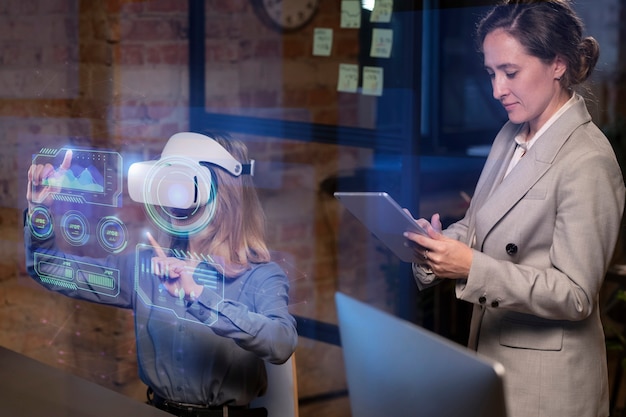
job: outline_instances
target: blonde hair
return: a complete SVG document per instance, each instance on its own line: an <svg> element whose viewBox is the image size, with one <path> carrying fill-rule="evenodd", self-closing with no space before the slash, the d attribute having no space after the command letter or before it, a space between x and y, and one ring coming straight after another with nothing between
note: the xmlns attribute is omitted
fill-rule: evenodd
<svg viewBox="0 0 626 417"><path fill-rule="evenodd" d="M223 169L216 166L209 166L213 172L217 183L217 191L214 202L215 206L215 214L207 229L201 233L202 239L196 243L196 249L205 254L218 257L224 264L226 276L234 277L239 275L247 270L251 263L264 263L270 261L270 254L265 241L265 216L251 176L247 175L233 176ZM215 140L227 150L235 159L244 164L249 163L247 147L243 142L234 139L226 133L204 133Z"/></svg>

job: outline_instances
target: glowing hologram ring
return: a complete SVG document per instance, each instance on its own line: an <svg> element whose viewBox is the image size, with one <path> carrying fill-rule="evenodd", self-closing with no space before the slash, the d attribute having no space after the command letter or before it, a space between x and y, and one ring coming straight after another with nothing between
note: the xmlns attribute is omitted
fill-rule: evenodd
<svg viewBox="0 0 626 417"><path fill-rule="evenodd" d="M41 240L49 238L52 234L53 230L53 222L52 215L49 210L45 207L41 206L36 206L32 211L27 217L27 221L32 234L32 235Z"/></svg>
<svg viewBox="0 0 626 417"><path fill-rule="evenodd" d="M124 223L115 217L111 216L107 216L102 218L98 223L97 232L98 241L104 249L112 253L118 253L124 250L128 241L128 232Z"/></svg>
<svg viewBox="0 0 626 417"><path fill-rule="evenodd" d="M216 188L211 170L199 165L197 161L184 157L172 156L160 159L151 166L148 172L142 189L144 206L148 216L155 225L167 233L174 236L185 236L192 235L204 229L213 219L216 207L214 203L216 196Z"/></svg>
<svg viewBox="0 0 626 417"><path fill-rule="evenodd" d="M61 226L64 238L70 244L74 246L81 246L87 243L90 235L89 223L83 214L75 210L71 210L64 214L61 220Z"/></svg>

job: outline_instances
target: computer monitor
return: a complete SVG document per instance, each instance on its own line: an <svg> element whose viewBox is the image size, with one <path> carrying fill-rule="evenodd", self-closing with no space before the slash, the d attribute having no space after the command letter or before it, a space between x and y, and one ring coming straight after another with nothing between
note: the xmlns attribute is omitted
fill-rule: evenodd
<svg viewBox="0 0 626 417"><path fill-rule="evenodd" d="M408 416L431 417L507 417L503 391L504 366L480 356L476 353L429 331L341 293L337 291L335 298L349 394L352 417Z"/></svg>

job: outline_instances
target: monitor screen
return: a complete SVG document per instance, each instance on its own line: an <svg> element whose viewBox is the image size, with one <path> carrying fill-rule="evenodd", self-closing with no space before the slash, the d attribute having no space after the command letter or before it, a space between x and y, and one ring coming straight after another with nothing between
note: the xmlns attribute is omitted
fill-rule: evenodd
<svg viewBox="0 0 626 417"><path fill-rule="evenodd" d="M474 352L418 326L389 314L339 292L335 296L351 408L353 417L405 416L444 417L506 417L506 411L502 385L504 373L502 365L485 359Z"/></svg>

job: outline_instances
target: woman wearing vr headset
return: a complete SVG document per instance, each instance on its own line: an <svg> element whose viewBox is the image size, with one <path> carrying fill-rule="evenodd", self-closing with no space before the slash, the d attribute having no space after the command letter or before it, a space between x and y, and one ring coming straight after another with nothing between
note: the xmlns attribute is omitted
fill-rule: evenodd
<svg viewBox="0 0 626 417"><path fill-rule="evenodd" d="M171 137L161 157L181 152L183 158L194 158L196 188L202 188L201 179L207 172L212 182L208 194L195 191L207 201L192 207L161 207L160 213L169 219L171 240L169 248L163 248L148 234L149 245L140 245L136 254L110 255L103 259L88 259L61 252L55 243L54 233L44 238L33 232L31 221L25 227L28 273L43 286L71 297L134 310L139 375L148 388L149 403L178 416L267 416L266 409L249 407L250 402L264 393L267 383L264 361L279 364L288 360L297 345L296 321L288 312L288 280L283 270L271 260L264 238L264 214L251 178L246 145L225 135L203 135L186 132ZM58 281L41 279L42 275L55 276L55 269L61 268L64 261L78 261L121 271L119 294L114 297L104 296L99 292L59 285ZM72 155L70 150L58 169L50 165L32 165L28 173L27 199L30 213L38 207L50 208L54 190L47 186L48 180L62 175L70 168ZM40 259L49 259L35 266L35 252ZM198 227L197 218L206 220L202 227ZM147 206L151 196L144 195Z"/></svg>

